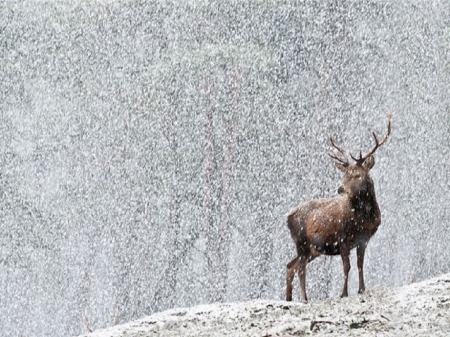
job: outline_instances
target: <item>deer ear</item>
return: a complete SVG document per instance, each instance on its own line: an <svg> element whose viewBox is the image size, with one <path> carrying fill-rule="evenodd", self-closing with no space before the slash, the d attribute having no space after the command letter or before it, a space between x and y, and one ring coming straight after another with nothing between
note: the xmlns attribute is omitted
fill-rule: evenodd
<svg viewBox="0 0 450 337"><path fill-rule="evenodd" d="M374 156L372 155L364 161L363 166L365 168L368 170L372 169L372 167L373 167L375 163Z"/></svg>
<svg viewBox="0 0 450 337"><path fill-rule="evenodd" d="M345 172L348 166L348 164L338 163L340 162L336 162L334 163L335 165L340 171Z"/></svg>

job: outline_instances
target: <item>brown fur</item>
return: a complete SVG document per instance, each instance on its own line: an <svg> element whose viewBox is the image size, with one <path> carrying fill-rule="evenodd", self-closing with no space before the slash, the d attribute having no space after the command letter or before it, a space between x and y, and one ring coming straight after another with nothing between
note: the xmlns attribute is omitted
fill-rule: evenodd
<svg viewBox="0 0 450 337"><path fill-rule="evenodd" d="M376 232L381 222L381 215L375 194L374 185L369 173L375 162L372 155L378 147L386 141L390 133L390 115L388 121L388 133L380 144L374 132L373 134L377 145L365 156L358 159L351 157L357 162L350 165L344 151L335 145L330 135L330 140L335 148L344 155L343 159L331 154L329 155L338 161L334 164L344 173L343 183L338 191L340 195L334 198L313 200L301 205L289 213L287 217L287 225L297 249L297 257L288 263L286 278L287 285L286 292L286 301L292 301L292 284L296 271L299 276L303 302L308 302L305 288L306 270L307 264L315 258L323 254L328 255L341 255L344 269L344 282L342 297L348 296L348 274L350 269L349 254L353 248L357 248L357 262L359 278L359 293L365 292L363 269L365 249L370 239Z"/></svg>

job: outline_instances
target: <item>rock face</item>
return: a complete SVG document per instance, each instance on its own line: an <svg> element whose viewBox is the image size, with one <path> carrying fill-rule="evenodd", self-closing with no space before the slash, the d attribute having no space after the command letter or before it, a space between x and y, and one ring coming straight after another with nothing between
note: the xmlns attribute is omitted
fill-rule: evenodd
<svg viewBox="0 0 450 337"><path fill-rule="evenodd" d="M450 336L450 273L427 281L393 289L382 288L368 291L364 294L343 299L335 298L320 302L305 304L292 302L259 300L239 303L233 303L202 305L190 308L177 308L154 314L136 321L87 334L86 337L101 337L194 336L299 336L303 335L332 336Z"/></svg>

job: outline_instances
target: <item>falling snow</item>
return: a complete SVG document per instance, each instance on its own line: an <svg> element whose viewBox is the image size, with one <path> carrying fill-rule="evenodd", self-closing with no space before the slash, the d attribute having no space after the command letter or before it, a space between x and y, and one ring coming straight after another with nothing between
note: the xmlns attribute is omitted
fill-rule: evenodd
<svg viewBox="0 0 450 337"><path fill-rule="evenodd" d="M372 129L381 135L385 130L386 112L393 113L391 138L377 151L372 174L383 223L367 247L365 262L366 289L400 286L450 272L449 243L450 147L450 64L450 4L445 1L316 1L162 0L2 0L0 7L0 324L3 336L61 336L85 334L87 316L93 328L106 327L113 321L120 324L171 308L260 300L276 301L284 298L286 264L295 257L295 248L286 225L286 212L309 199L336 197L343 178L325 152L332 149L328 135L351 153L373 147ZM338 296L343 282L341 258L319 257L308 266L307 290L311 303ZM357 267L352 253L349 287L350 295L357 293Z"/></svg>

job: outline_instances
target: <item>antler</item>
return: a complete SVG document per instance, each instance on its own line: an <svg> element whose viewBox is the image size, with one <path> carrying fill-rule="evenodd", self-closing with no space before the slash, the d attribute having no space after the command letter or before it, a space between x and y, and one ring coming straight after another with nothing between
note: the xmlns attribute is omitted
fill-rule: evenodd
<svg viewBox="0 0 450 337"><path fill-rule="evenodd" d="M373 136L376 144L374 148L370 151L363 157L362 155L362 151L360 148L360 154L359 159L355 158L352 154L350 154L351 158L357 162L357 164L362 165L366 159L370 157L377 150L379 146L383 145L387 140L390 134L391 130L391 120L392 116L391 114L387 114L388 120L388 131L386 135L382 140L380 143L379 141L375 132L376 131L372 131Z"/></svg>
<svg viewBox="0 0 450 337"><path fill-rule="evenodd" d="M328 155L332 158L342 163L347 166L348 164L349 166L349 161L347 155L344 150L340 147L336 145L332 137L332 135L331 133L329 137L333 147L335 147L344 157L345 158L340 158L336 155L328 151L327 152Z"/></svg>

